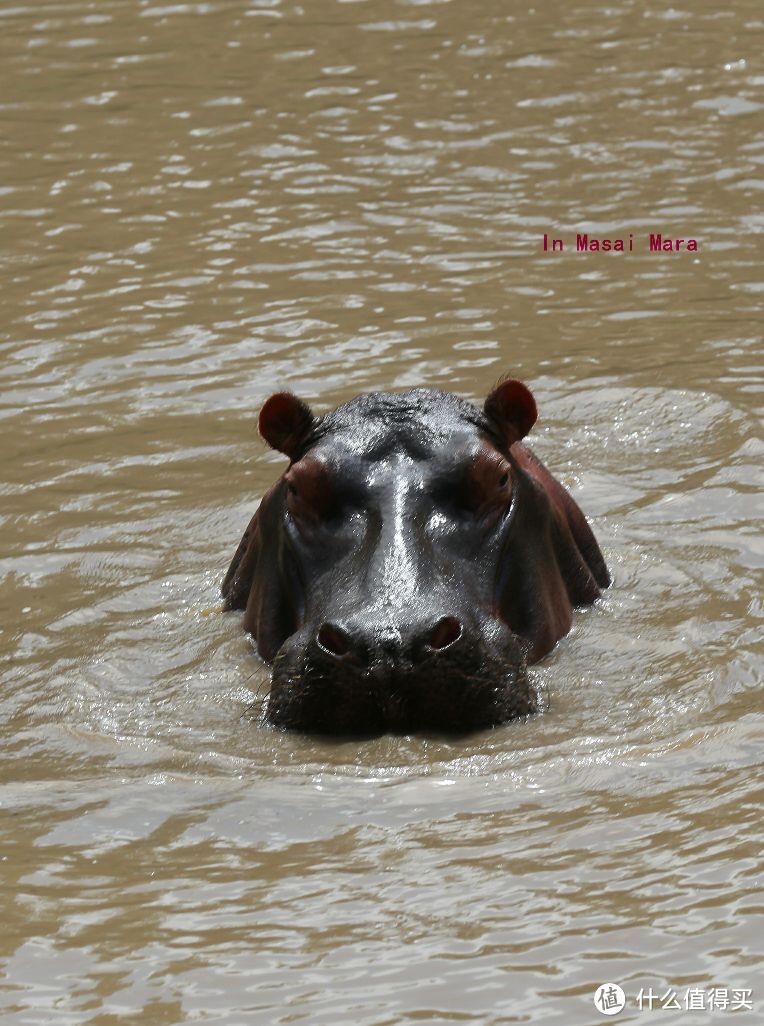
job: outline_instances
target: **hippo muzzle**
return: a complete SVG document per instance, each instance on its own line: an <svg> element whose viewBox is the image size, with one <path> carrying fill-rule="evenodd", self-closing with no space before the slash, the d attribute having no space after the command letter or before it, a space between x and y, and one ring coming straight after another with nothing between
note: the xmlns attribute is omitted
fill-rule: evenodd
<svg viewBox="0 0 764 1026"><path fill-rule="evenodd" d="M286 640L275 660L267 716L276 725L319 732L377 734L387 730L403 733L418 731L461 732L487 727L536 711L536 696L529 684L522 650L517 638L496 623L494 632L477 623L468 627L455 617L444 617L408 638L386 625L351 625L349 631L335 623L311 624Z"/></svg>
<svg viewBox="0 0 764 1026"><path fill-rule="evenodd" d="M573 606L594 602L610 577L590 528L571 496L520 441L536 420L536 405L527 387L510 378L492 391L481 410L451 393L427 389L360 396L319 419L290 392L272 395L261 410L259 428L266 441L289 457L290 465L262 500L243 537L223 583L224 609L244 609L244 626L254 637L261 657L274 664L266 718L276 726L333 734L429 731L464 732L488 727L535 712L538 705L525 668L548 652L570 628Z"/></svg>

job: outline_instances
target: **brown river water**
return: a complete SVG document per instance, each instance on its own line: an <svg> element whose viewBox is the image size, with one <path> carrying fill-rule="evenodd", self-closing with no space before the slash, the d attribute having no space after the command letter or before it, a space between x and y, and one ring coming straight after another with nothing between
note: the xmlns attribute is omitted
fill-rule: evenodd
<svg viewBox="0 0 764 1026"><path fill-rule="evenodd" d="M2 457L1 553L0 1018L3 1026L498 1023L583 1026L606 1021L593 999L601 983L620 984L627 1004L612 1022L701 1024L764 1023L762 534L764 11L760 0L523 4L450 0L108 0L5 0L0 7L0 197ZM218 586L250 513L285 462L256 437L256 411L274 388L291 387L321 412L363 391L431 384L480 400L507 371L533 387L541 414L530 441L588 513L614 574L614 586L532 674L548 708L544 715L465 738L399 737L340 741L276 732L249 711L269 680L234 614L222 614ZM626 240L626 252L576 252L576 234ZM650 252L649 234L697 240L697 250Z"/></svg>

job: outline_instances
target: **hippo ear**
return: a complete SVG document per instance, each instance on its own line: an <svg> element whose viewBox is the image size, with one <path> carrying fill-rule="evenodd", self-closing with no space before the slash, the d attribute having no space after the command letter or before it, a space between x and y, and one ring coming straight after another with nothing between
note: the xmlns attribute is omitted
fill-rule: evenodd
<svg viewBox="0 0 764 1026"><path fill-rule="evenodd" d="M532 392L521 382L514 379L507 379L497 386L488 396L484 405L484 412L489 419L498 429L508 447L525 437L533 426L537 418L537 408Z"/></svg>
<svg viewBox="0 0 764 1026"><path fill-rule="evenodd" d="M292 459L296 456L315 422L314 416L308 405L290 392L280 392L272 395L267 399L260 412L258 426L260 434L271 447L284 453Z"/></svg>

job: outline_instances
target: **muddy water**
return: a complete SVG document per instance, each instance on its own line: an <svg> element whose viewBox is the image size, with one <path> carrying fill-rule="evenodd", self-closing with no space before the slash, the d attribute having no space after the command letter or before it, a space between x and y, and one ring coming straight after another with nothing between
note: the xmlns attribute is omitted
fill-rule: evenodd
<svg viewBox="0 0 764 1026"><path fill-rule="evenodd" d="M583 1024L604 1021L592 1002L599 983L620 983L628 1001L617 1022L762 1022L762 822L761 469L764 12L759 4L553 3L360 2L37 0L0 6L0 259L2 266L1 774L3 1023L9 1026L332 1023L359 1026L421 1022ZM508 370L533 386L542 412L533 444L592 516L616 584L533 675L549 706L544 716L458 741L404 736L338 743L276 733L246 714L268 681L235 616L220 613L218 583L254 504L282 465L255 437L255 412L269 391L286 385L323 410L365 389L441 385L478 400ZM575 252L576 233L634 241L626 252ZM648 235L698 240L698 251L649 252Z"/></svg>

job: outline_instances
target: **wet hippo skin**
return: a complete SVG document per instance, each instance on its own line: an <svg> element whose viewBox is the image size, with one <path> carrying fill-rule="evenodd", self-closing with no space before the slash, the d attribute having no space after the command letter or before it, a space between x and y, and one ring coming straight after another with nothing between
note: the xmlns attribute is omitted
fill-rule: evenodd
<svg viewBox="0 0 764 1026"><path fill-rule="evenodd" d="M365 393L319 418L291 392L273 394L260 410L259 429L266 442L289 457L289 466L262 499L241 540L222 585L225 609L244 610L243 626L256 640L258 652L273 668L266 718L278 726L332 734L427 731L463 732L491 726L537 711L536 698L525 667L541 659L570 628L574 606L594 603L610 577L591 528L567 491L521 441L536 422L536 403L526 386L512 378L497 385L480 408L453 394L424 388L401 393Z"/></svg>

